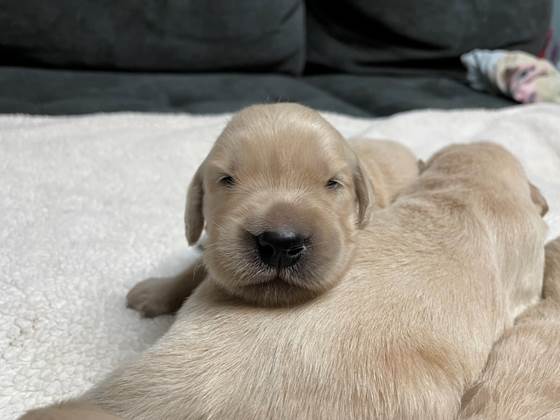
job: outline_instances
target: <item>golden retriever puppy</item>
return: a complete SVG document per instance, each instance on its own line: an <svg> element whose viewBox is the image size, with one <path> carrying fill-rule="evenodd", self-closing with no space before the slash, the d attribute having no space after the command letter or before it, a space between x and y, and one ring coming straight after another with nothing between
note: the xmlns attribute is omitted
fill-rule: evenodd
<svg viewBox="0 0 560 420"><path fill-rule="evenodd" d="M209 239L203 255L208 275L182 307L168 333L138 359L119 369L73 404L89 404L126 419L190 419L213 418L244 419L349 419L449 419L458 414L461 397L481 373L492 345L522 309L537 300L542 283L544 227L538 201L532 200L530 185L518 161L503 148L489 144L464 145L447 148L431 159L420 179L402 193L392 205L369 216L375 191L350 147L317 114L287 104L248 109L234 118L224 133L228 141L219 140L197 174L190 189L187 213L187 236L192 243L198 239L205 219ZM281 145L287 137L299 147L287 149ZM256 137L267 144L262 149L253 146ZM51 409L39 411L47 417Z"/></svg>
<svg viewBox="0 0 560 420"><path fill-rule="evenodd" d="M387 207L395 198L399 192L418 178L418 167L416 159L410 150L398 143L389 141L362 139L350 139L349 143L355 155L359 156L360 170L364 175L364 180L373 186L373 199L370 206L375 209ZM161 278L151 278L138 283L127 295L127 306L137 310L144 316L149 317L174 313L178 310L186 299L206 276L207 272L202 258L199 258L177 276ZM278 223L273 211L271 219L266 213L262 216L263 210L254 201L255 207L242 216L252 223L258 221L275 227ZM223 141L233 148L239 146L232 137L231 132L226 136L222 136L217 143L217 148L224 147L220 145ZM255 136L256 142L243 144L243 148L260 148L267 147L267 143L259 141L259 137ZM198 191L200 180L196 178L190 188L189 201L198 199L192 191ZM297 144L292 144L294 137L286 137L281 140L284 147L293 148L297 151ZM275 200L285 206L283 196L279 195L273 201L267 200L262 201L262 206L272 209L271 203ZM300 118L307 118L308 109L301 113L302 107L289 105L296 112L301 112ZM297 205L301 207L301 212L307 212L306 206L313 206L318 204L304 201ZM291 173L297 168L289 168L284 172L273 175L278 179L284 178L286 173ZM265 300L263 304L275 304L284 302L286 298L279 299L275 296L275 301ZM295 294L290 291L289 300L296 299L301 293ZM261 112L261 106L244 112ZM186 224L189 219L189 208L186 209ZM336 255L339 251L335 249L330 255ZM325 246L325 250L319 250L318 253L328 252ZM333 212L326 205L325 208L327 212ZM285 167L289 166L291 162L285 161ZM305 191L302 185L295 187ZM307 293L301 297L312 297ZM249 118L242 112L241 117ZM319 233L311 233L316 238ZM320 157L320 149L316 157ZM306 220L302 220L301 224L305 224ZM196 240L191 238L191 244ZM324 217L331 217L328 213ZM280 224L285 222L280 219ZM313 225L308 224L308 229ZM199 172L204 170L202 166Z"/></svg>
<svg viewBox="0 0 560 420"><path fill-rule="evenodd" d="M496 344L490 355L485 371L477 384L464 395L463 402L462 419L521 420L560 420L560 237L546 245L546 257L543 296L544 300L521 315L515 326L504 334L503 338Z"/></svg>

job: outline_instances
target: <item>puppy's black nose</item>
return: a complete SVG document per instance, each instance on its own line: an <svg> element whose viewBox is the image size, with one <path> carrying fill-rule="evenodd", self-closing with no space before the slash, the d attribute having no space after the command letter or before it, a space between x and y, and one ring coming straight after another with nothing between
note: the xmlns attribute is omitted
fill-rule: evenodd
<svg viewBox="0 0 560 420"><path fill-rule="evenodd" d="M284 268L291 266L296 263L303 254L307 248L306 243L307 239L302 235L290 230L276 230L272 231L266 231L256 237L257 247L261 260L266 264L273 267Z"/></svg>

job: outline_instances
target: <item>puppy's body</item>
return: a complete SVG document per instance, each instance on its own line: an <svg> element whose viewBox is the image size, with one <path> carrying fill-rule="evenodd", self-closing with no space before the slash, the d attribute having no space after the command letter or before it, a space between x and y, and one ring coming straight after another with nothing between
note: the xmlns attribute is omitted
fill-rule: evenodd
<svg viewBox="0 0 560 420"><path fill-rule="evenodd" d="M117 372L83 398L117 415L130 419L269 418L318 418L449 419L457 414L463 392L474 383L484 366L493 343L521 310L537 299L542 281L544 225L530 197L530 190L519 164L505 150L493 145L456 146L435 157L420 180L388 209L379 211L367 227L356 235L356 254L350 269L335 287L311 301L294 307L267 308L251 307L232 297L211 281L204 281L182 308L174 325L164 338L138 360Z"/></svg>
<svg viewBox="0 0 560 420"><path fill-rule="evenodd" d="M560 418L560 238L546 245L546 259L543 295L545 300L523 313L513 328L505 333L503 337L495 346L491 353L483 375L475 386L467 392L464 398L461 419L484 419L507 420L511 419L528 420L540 419L545 420L555 420Z"/></svg>

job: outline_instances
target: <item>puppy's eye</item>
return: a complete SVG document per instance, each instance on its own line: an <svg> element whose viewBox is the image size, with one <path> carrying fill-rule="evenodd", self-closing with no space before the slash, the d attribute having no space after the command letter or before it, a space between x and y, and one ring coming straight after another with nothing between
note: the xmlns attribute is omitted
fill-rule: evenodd
<svg viewBox="0 0 560 420"><path fill-rule="evenodd" d="M225 176L220 177L218 181L220 184L229 187L235 185L235 179L231 176L227 175L223 175Z"/></svg>
<svg viewBox="0 0 560 420"><path fill-rule="evenodd" d="M332 178L328 180L326 184L326 187L331 190L335 190L341 188L342 188L342 183L336 179L334 178Z"/></svg>

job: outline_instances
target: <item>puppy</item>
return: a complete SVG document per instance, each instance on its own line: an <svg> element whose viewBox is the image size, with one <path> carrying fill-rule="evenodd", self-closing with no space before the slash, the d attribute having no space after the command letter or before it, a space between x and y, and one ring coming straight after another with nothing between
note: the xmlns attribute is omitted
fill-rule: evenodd
<svg viewBox="0 0 560 420"><path fill-rule="evenodd" d="M265 276L275 270L301 284L286 294L271 282L269 296L255 297L251 290L237 292L244 293L248 300L264 304L292 303L320 292L320 284L309 292L305 290L307 286L304 263L310 266L307 271L321 263L320 259L334 259L343 266L332 268L342 272L351 256L344 245L350 245L356 230L368 223L372 209L387 207L401 189L415 181L418 176L418 166L414 155L404 146L388 141L351 140L349 145L337 131L314 111L294 104L278 104L271 106L257 106L249 108L235 116L218 140L212 151L197 172L188 193L188 204L185 217L189 242L195 243L202 229L205 205L210 207L223 204L221 217L229 224L239 224L240 241L245 242L248 232L240 223L247 223L249 230L253 224L268 224L270 230L289 227L292 219L312 233L313 237L306 238L305 249L299 264L288 265L297 259L297 255L289 262L284 255L277 256L276 267L271 267L269 263L258 262ZM178 276L170 278L148 279L137 285L128 295L128 304L146 316L175 312L207 275L205 264L199 259ZM31 412L28 418L43 418L49 415L55 418L74 418L79 402ZM206 216L210 241L206 247L211 249L224 239L218 229L213 229L217 219ZM255 237L249 247L257 247L255 258L261 259L259 244ZM229 180L224 172L233 171L237 167L243 168ZM91 415L91 405L85 404L83 415ZM246 193L242 200L234 200L244 189ZM245 262L234 255L240 265ZM298 218L317 219L309 222ZM228 220L229 212L236 217ZM222 281L228 281L226 272ZM227 204L219 201L230 199ZM101 416L98 410L94 414Z"/></svg>
<svg viewBox="0 0 560 420"><path fill-rule="evenodd" d="M466 393L463 399L463 407L461 415L462 419L529 420L539 419L546 420L555 420L560 418L560 237L546 245L546 259L543 294L544 300L524 313L513 328L505 333L501 340L495 345L479 383Z"/></svg>
<svg viewBox="0 0 560 420"><path fill-rule="evenodd" d="M418 165L416 159L410 150L396 142L364 139L350 139L349 143L354 155L359 157L358 172L366 185L356 189L356 197L359 193L371 195L368 206L374 209L385 208L394 200L399 192L418 178ZM201 257L176 276L163 278L151 278L138 283L127 295L127 306L137 310L146 317L175 313L187 298L206 276L207 272ZM274 198L261 200L262 208L257 200L251 201L251 197L246 197L247 202L253 202L255 207L249 210L243 216L250 224L258 222L267 224L273 230L286 224L282 217L298 218L297 213L289 217L290 209L279 219L275 213L283 211L282 206L286 206L284 198L280 195ZM291 302L311 297L322 291L320 287L310 291L297 289L291 290L286 296L275 293L272 299L267 295L259 293L245 297L252 301L270 305ZM297 206L297 211L305 215L311 207L316 206L326 213L324 217L317 220L315 227L327 222L335 210L329 208L328 203L319 203L311 202L291 203L287 207ZM189 190L187 203L196 203L199 199L198 194L201 189L202 176L196 176ZM216 142L215 150L223 147L222 142L232 148L240 148L231 132L227 130ZM286 178L286 174L293 173L300 165L287 159L283 169L273 176L280 180ZM302 115L294 115L294 118L308 118L309 110L299 106L283 105L276 109L290 109ZM245 111L235 118L244 118L243 126L248 124L246 120L262 112L263 107L257 107ZM249 150L267 147L267 142L259 142L259 136L254 136L255 142L244 143L242 147ZM298 145L294 137L283 137L281 147L297 150ZM338 248L329 252L326 246L315 243L317 254L338 255ZM192 210L187 206L185 221L188 227ZM314 226L304 219L297 222L308 229ZM302 194L307 194L305 184L294 188L301 190ZM316 158L321 156L321 150L308 155ZM199 233L190 238L191 245L197 240ZM205 162L196 173L204 173ZM305 287L310 282L302 278L301 284ZM280 206L280 210L274 210L274 201ZM332 127L320 122L332 132ZM213 239L210 243L216 243L222 239ZM316 237L320 234L312 231L311 235ZM372 217L368 209L366 217ZM212 161L213 150L208 159ZM311 171L315 162L310 162ZM341 142L341 137L337 136L337 141ZM293 280L300 282L297 276ZM254 173L246 176L254 177ZM307 174L301 174L304 179ZM352 152L345 151L351 156ZM229 207L224 211L229 212ZM286 168L291 165L295 167Z"/></svg>
<svg viewBox="0 0 560 420"><path fill-rule="evenodd" d="M290 106L280 105L243 111L225 130L228 142L218 143L193 181L187 213L187 237L196 242L205 219L209 238L204 258L208 274L180 310L170 331L140 358L117 371L73 404L90 404L127 419L275 418L388 418L451 418L458 414L461 396L481 373L492 344L520 311L537 299L542 280L544 224L520 163L502 148L487 144L453 146L434 156L418 181L408 188L387 208L370 215L374 187L368 184L358 160L337 133L317 115ZM270 230L274 220L281 220L276 241L263 243L258 236ZM292 162L290 176L274 177L270 172L288 160ZM282 148L282 138L302 138L299 149ZM256 156L250 154L255 135L268 145ZM275 268L266 267L272 259Z"/></svg>

